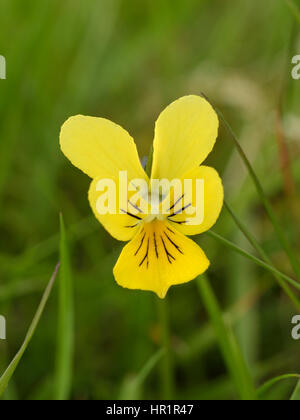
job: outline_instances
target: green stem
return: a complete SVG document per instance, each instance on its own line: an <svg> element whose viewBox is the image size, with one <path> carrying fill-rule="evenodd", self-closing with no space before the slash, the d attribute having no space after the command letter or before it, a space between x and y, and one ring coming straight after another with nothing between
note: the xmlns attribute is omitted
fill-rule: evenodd
<svg viewBox="0 0 300 420"><path fill-rule="evenodd" d="M145 171L149 178L151 177L152 166L153 160L153 154L154 148L153 150L153 145L151 145L149 152L147 161L145 169Z"/></svg>
<svg viewBox="0 0 300 420"><path fill-rule="evenodd" d="M56 360L56 370L55 374L56 384L54 392L54 396L55 400L68 400L71 395L73 367L74 343L74 312L72 275L71 270L70 254L67 233L64 222L63 215L60 213L60 227L61 231L60 246L60 259L61 263L59 283L58 300L58 324L57 337Z"/></svg>
<svg viewBox="0 0 300 420"><path fill-rule="evenodd" d="M258 265L264 268L270 272L279 276L286 281L299 290L300 290L300 286L299 283L294 280L281 272L274 267L268 264L257 258L231 242L216 233L212 231L208 231L207 234L215 239L216 239L236 252L245 257L256 263Z"/></svg>
<svg viewBox="0 0 300 420"><path fill-rule="evenodd" d="M217 299L211 286L205 275L203 275L197 278L197 285L205 307L209 315L217 337L224 361L235 385L236 389L242 400L256 400L256 393L254 384L250 373L234 334L232 330L225 324Z"/></svg>
<svg viewBox="0 0 300 420"><path fill-rule="evenodd" d="M300 266L298 261L280 225L268 199L265 194L261 184L252 166L240 144L233 130L225 118L222 112L218 108L214 107L220 118L231 136L238 151L253 181L257 191L265 208L268 215L272 223L279 240L287 255L290 261L292 268L300 281Z"/></svg>
<svg viewBox="0 0 300 420"><path fill-rule="evenodd" d="M162 337L162 347L164 350L164 354L162 358L161 365L161 375L162 385L163 399L169 400L173 398L174 381L173 369L170 334L169 327L169 319L167 299L160 300L158 302L158 309L159 319Z"/></svg>
<svg viewBox="0 0 300 420"><path fill-rule="evenodd" d="M245 224L241 221L229 204L224 200L224 205L238 227L248 240L253 247L261 257L268 265L272 266L272 262L266 253L260 245L256 239L247 228ZM294 304L299 311L300 309L300 303L299 301L290 288L282 278L278 274L272 273L279 284Z"/></svg>

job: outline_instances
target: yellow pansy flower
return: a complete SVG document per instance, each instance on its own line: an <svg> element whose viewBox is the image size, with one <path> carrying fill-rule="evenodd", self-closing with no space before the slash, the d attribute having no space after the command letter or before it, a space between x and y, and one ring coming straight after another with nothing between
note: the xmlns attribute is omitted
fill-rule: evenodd
<svg viewBox="0 0 300 420"><path fill-rule="evenodd" d="M61 148L66 157L77 167L93 179L89 192L89 200L95 216L112 236L121 241L130 241L123 249L113 271L117 283L126 288L154 291L160 298L164 298L170 286L187 282L206 271L209 266L209 261L202 249L185 235L195 235L209 230L215 223L222 208L224 196L222 182L218 174L213 168L201 165L213 148L218 134L218 118L210 103L201 96L189 95L174 101L161 113L155 125L152 170L150 180L141 165L134 140L123 128L106 119L79 115L69 118L62 127L60 137ZM159 195L157 214L151 214L147 196L140 195L140 201L133 201L134 189L130 188L138 179L151 186L154 180L191 180L190 189L180 193L174 188L167 196ZM116 186L116 206L120 211L115 214L99 212L97 203L102 192L98 182L104 179L113 180ZM194 207L198 180L202 180L204 185L202 198L203 214L199 219L192 218L189 209ZM121 190L119 173L127 171L127 208L121 207L119 194ZM184 204L183 199L188 200L188 204Z"/></svg>

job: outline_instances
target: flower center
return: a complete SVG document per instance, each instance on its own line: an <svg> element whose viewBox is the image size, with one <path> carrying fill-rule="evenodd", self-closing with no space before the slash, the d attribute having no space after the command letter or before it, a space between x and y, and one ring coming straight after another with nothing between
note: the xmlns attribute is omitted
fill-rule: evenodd
<svg viewBox="0 0 300 420"><path fill-rule="evenodd" d="M162 214L158 213L156 214L150 214L144 218L144 223L150 223L155 220L157 219L158 220L163 221L166 217Z"/></svg>

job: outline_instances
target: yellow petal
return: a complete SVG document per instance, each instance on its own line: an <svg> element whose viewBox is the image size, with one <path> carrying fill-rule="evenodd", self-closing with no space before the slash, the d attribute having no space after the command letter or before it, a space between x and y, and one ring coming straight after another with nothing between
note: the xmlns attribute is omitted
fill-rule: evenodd
<svg viewBox="0 0 300 420"><path fill-rule="evenodd" d="M216 113L210 104L203 97L192 95L181 98L170 104L160 115L156 123L155 130L154 145L153 164L151 177L157 179L166 178L170 180L176 178L182 177L186 172L200 165L211 151L216 141L218 130L218 118Z"/></svg>
<svg viewBox="0 0 300 420"><path fill-rule="evenodd" d="M99 209L99 199L107 192L108 188L104 191L99 191L99 181L103 183L103 179L96 179L92 181L89 191L89 201L95 216L108 232L116 239L122 241L128 241L133 238L140 228L143 220L147 215L148 206L142 199L138 202L132 199L137 192L129 191L129 181L124 189L123 186L123 194L125 189L126 191L128 199L125 204L121 204L119 192L121 187L118 178L114 178L110 180L115 187L111 192L115 201L114 210L115 214L100 214Z"/></svg>
<svg viewBox="0 0 300 420"><path fill-rule="evenodd" d="M117 282L120 286L131 289L149 290L155 292L160 298L164 298L170 286L187 282L206 271L209 265L209 261L202 250L197 244L174 229L165 222L156 220L150 223L145 223L138 234L125 246L114 268L114 275Z"/></svg>
<svg viewBox="0 0 300 420"><path fill-rule="evenodd" d="M192 235L199 234L208 230L216 223L223 205L224 193L222 181L215 169L205 166L201 166L185 174L183 179L192 181L186 184L192 187L184 190L184 195L181 200L182 194L178 193L171 201L176 204L169 215L168 219L172 226L181 232L186 235ZM190 202L196 211L189 213L191 209ZM203 182L203 193L202 195L201 183L198 181ZM187 208L180 213L179 212L182 208ZM196 201L198 199L198 205Z"/></svg>
<svg viewBox="0 0 300 420"><path fill-rule="evenodd" d="M135 143L127 131L118 125L106 119L79 115L69 118L62 127L60 135L60 143L62 151L72 164L80 169L92 178L110 178L118 176L118 171L122 171L127 170L129 179L137 178L148 179L140 163Z"/></svg>

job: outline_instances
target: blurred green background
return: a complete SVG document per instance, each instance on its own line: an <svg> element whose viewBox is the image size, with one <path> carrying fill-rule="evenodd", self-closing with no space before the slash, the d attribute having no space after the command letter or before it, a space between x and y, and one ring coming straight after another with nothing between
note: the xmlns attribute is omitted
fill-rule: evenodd
<svg viewBox="0 0 300 420"><path fill-rule="evenodd" d="M163 108L179 96L204 92L222 111L235 130L265 189L292 245L299 255L299 234L300 130L300 82L291 78L291 57L300 53L299 23L285 0L142 0L0 0L0 53L7 59L7 80L0 80L0 312L7 317L7 341L0 341L0 374L4 370L22 342L44 289L59 258L59 212L63 211L71 253L75 316L75 349L71 399L106 399L129 395L130 386L136 375L159 347L161 333L157 315L156 298L152 293L125 290L116 285L111 270L123 245L110 237L92 216L87 199L89 179L69 163L59 150L58 139L60 127L69 116L79 113L109 118L126 128L135 139L141 158L147 154L153 138L154 122ZM194 239L201 244L212 263L207 276L228 319L232 324L256 384L283 373L300 372L299 343L291 338L291 318L297 312L270 274L205 235ZM171 288L168 295L177 398L214 399L236 398L237 394L220 353L214 333L195 282ZM217 168L223 179L227 200L259 240L279 268L289 275L293 274L249 177L227 132L221 128L217 144L207 163ZM58 308L57 283L36 333L22 360L5 395L9 399L40 399L53 397ZM253 252L224 209L214 230L249 251ZM156 366L137 393L141 398L161 398L160 370ZM295 386L295 380L289 380L272 387L264 396L269 399L288 399ZM283 164L286 149L290 152L291 162Z"/></svg>

